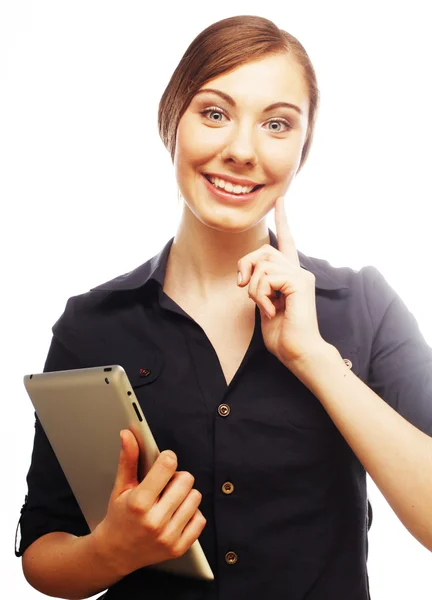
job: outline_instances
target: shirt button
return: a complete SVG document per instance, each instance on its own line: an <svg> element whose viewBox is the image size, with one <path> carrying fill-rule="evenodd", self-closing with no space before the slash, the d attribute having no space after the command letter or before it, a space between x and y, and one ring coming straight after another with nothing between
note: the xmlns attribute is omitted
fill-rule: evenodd
<svg viewBox="0 0 432 600"><path fill-rule="evenodd" d="M234 485L230 482L226 482L222 485L222 489L223 493L228 495L234 492Z"/></svg>
<svg viewBox="0 0 432 600"><path fill-rule="evenodd" d="M234 564L237 562L238 558L237 554L234 552L230 551L228 552L227 552L225 556L225 560L227 563L228 564Z"/></svg>
<svg viewBox="0 0 432 600"><path fill-rule="evenodd" d="M229 405L225 404L221 404L220 406L219 404L218 411L219 415L225 417L229 415L231 410Z"/></svg>
<svg viewBox="0 0 432 600"><path fill-rule="evenodd" d="M344 359L344 361L348 368L351 369L352 367L352 362L348 359Z"/></svg>

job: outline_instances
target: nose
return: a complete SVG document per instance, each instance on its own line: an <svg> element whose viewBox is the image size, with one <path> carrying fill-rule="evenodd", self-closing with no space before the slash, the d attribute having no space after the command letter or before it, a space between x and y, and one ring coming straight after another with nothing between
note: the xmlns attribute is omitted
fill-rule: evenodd
<svg viewBox="0 0 432 600"><path fill-rule="evenodd" d="M226 144L222 154L222 159L226 162L232 162L239 165L246 164L256 165L258 160L253 134L246 126L234 130L232 135Z"/></svg>

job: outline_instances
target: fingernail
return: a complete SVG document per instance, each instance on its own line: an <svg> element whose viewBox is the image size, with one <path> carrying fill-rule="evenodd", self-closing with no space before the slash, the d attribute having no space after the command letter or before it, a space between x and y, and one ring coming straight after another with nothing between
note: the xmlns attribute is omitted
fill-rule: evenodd
<svg viewBox="0 0 432 600"><path fill-rule="evenodd" d="M239 270L238 272L238 284L239 286L242 282L242 274Z"/></svg>

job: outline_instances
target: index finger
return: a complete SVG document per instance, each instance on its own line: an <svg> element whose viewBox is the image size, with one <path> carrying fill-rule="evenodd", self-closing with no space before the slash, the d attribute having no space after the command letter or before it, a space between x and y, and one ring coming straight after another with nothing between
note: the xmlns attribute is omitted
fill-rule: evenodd
<svg viewBox="0 0 432 600"><path fill-rule="evenodd" d="M296 265L300 266L297 250L294 241L289 225L285 209L284 198L283 196L277 199L275 205L275 220L278 243L278 250L291 261Z"/></svg>

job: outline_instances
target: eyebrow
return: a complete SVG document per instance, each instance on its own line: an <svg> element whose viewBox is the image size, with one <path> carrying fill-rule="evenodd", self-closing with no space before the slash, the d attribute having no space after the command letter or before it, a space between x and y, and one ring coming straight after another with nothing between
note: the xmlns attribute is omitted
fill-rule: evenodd
<svg viewBox="0 0 432 600"><path fill-rule="evenodd" d="M236 106L236 102L231 96L226 93L216 89L212 88L203 88L197 91L195 95L207 92L216 94L223 98L227 103L234 107ZM295 109L300 115L304 114L302 110L296 105L291 103L283 102L277 102L270 105L263 110L264 113L268 112L274 109L283 107Z"/></svg>

